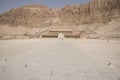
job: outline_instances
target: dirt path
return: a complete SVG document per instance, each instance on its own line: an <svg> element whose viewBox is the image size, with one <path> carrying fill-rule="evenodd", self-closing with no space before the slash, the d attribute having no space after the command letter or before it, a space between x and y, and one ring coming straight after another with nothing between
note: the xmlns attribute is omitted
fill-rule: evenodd
<svg viewBox="0 0 120 80"><path fill-rule="evenodd" d="M0 64L0 80L120 80L120 62L119 64L120 58L120 52L119 48L120 46L120 42L111 42L99 41L94 41L86 40L88 41L74 40L68 40L48 39L46 40L44 39L40 40L29 40L1 41L0 44L0 53L1 57ZM9 52L14 53L12 56L5 56L9 54L6 50L9 49L10 48ZM5 48L7 49L2 49ZM6 55L3 54L5 53Z"/></svg>

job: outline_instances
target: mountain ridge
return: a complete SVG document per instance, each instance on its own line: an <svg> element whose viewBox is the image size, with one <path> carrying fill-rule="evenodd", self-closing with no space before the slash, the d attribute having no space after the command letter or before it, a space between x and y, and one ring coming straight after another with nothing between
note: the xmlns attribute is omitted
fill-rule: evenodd
<svg viewBox="0 0 120 80"><path fill-rule="evenodd" d="M49 26L54 26L54 24L60 25L64 25L66 22L69 25L75 25L88 24L101 23L105 24L111 21L115 14L116 15L120 15L120 1L118 0L91 0L91 1L85 4L73 5L69 5L62 8L58 10L53 9L43 5L26 5L20 8L15 9L11 9L11 10L5 13L0 15L0 24L20 25L25 26L39 27L44 26L51 27ZM57 18L59 18L59 21L55 23L53 20Z"/></svg>
<svg viewBox="0 0 120 80"><path fill-rule="evenodd" d="M72 5L68 5L60 9L56 9L50 8L46 6L42 5L27 5L19 8L13 9L5 13L0 15L0 36L9 35L9 36L13 35L20 36L18 35L25 36L26 34L33 35L38 35L34 33L37 32L39 33L47 31L52 28L61 29L59 28L66 29L70 29L78 31L85 31L89 36L89 38L98 38L102 37L107 38L105 37L114 38L120 38L120 0L92 0L89 2L84 4ZM7 25L8 26L6 26L3 25Z"/></svg>

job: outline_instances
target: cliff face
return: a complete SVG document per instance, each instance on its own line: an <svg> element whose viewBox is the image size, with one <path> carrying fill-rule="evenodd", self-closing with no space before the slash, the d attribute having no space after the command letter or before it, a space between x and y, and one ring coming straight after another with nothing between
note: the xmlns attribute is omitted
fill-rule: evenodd
<svg viewBox="0 0 120 80"><path fill-rule="evenodd" d="M30 5L15 9L13 9L5 13L0 15L0 24L4 24L19 25L25 26L40 27L49 27L55 25L62 25L66 24L69 25L73 25L77 26L82 24L86 24L101 23L105 24L111 21L112 20L120 17L120 0L93 0L89 2L89 3L77 5L67 6L64 7L59 10L57 10L51 9L45 6L41 5Z"/></svg>
<svg viewBox="0 0 120 80"><path fill-rule="evenodd" d="M61 9L60 14L59 14L63 22L66 22L71 23L76 25L85 24L101 23L105 23L104 24L109 22L110 21L114 18L115 18L116 14L118 17L120 14L120 0L93 0L88 3L86 4L75 5L71 6L67 6Z"/></svg>
<svg viewBox="0 0 120 80"><path fill-rule="evenodd" d="M26 26L36 26L34 27L40 26L38 27L43 26L50 25L50 23L49 19L53 18L55 15L54 16L54 11L51 9L47 7L39 5L27 5L29 6L25 6L21 8L13 9L5 13L0 16L0 23L3 24L19 25Z"/></svg>

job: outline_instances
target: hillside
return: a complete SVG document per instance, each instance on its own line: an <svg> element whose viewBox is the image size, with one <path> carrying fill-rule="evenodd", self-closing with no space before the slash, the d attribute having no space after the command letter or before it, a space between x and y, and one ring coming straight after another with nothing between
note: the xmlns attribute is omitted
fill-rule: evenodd
<svg viewBox="0 0 120 80"><path fill-rule="evenodd" d="M28 26L32 26L36 27L39 26L43 26L43 25L45 26L50 24L51 23L47 23L48 17L49 19L52 18L54 15L54 11L51 9L47 7L39 5L27 5L29 6L25 6L20 8L15 9L11 9L11 10L5 13L0 16L0 23L3 24L17 25Z"/></svg>
<svg viewBox="0 0 120 80"><path fill-rule="evenodd" d="M112 20L116 18L120 17L120 0L103 0L105 1L101 0L93 0L88 3L84 4L69 6L67 6L65 7L60 10L60 14L59 14L63 22L71 23L75 25L87 24L100 23L106 24Z"/></svg>
<svg viewBox="0 0 120 80"><path fill-rule="evenodd" d="M57 21L59 26L60 23L64 25L64 23L68 23L68 25L72 25L70 24L77 25L85 24L102 23L107 24L107 23L116 18L120 17L120 0L93 0L89 2L89 3L77 5L72 5L66 6L59 10L52 9L47 7L43 5L29 5L19 8L15 9L11 9L11 10L5 13L0 15L0 24L4 24L19 25L26 26L41 27L45 26L48 27L48 26L56 24Z"/></svg>
<svg viewBox="0 0 120 80"><path fill-rule="evenodd" d="M91 1L85 4L69 5L64 7L60 9L53 9L43 5L27 5L20 8L12 9L9 11L0 15L0 25L3 26L1 25L13 26L9 28L16 28L17 26L19 27L21 26L25 28L25 27L30 28L40 28L40 31L45 28L45 29L54 28L70 28L78 30L83 30L87 32L89 34L98 33L102 35L106 33L116 33L118 34L120 30L120 24L119 26L120 20L120 0L91 0ZM4 32L5 28L4 31L2 26L1 28L0 33L1 37L3 35L2 31L3 32L7 35L7 32ZM14 36L16 34L15 32ZM107 27L110 26L109 28ZM14 31L13 32L14 34Z"/></svg>

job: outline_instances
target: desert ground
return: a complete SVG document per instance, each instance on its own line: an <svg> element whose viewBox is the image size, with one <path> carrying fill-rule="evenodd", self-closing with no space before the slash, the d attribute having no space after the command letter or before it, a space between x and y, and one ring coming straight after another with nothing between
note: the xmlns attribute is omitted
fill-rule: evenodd
<svg viewBox="0 0 120 80"><path fill-rule="evenodd" d="M107 41L105 40L91 40L81 39L83 40L77 39L66 39L62 40L56 39L29 39L27 40L0 40L0 80L120 80L120 41L112 40Z"/></svg>

